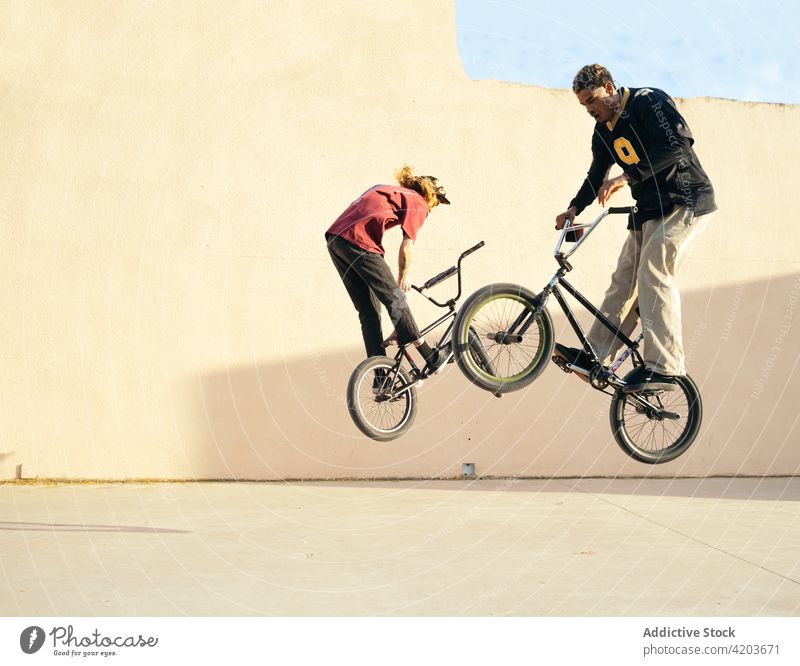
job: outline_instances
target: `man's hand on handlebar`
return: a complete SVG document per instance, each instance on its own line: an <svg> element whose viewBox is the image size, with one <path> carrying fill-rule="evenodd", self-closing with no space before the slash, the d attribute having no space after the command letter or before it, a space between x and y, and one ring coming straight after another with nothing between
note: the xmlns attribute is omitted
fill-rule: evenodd
<svg viewBox="0 0 800 666"><path fill-rule="evenodd" d="M564 227L567 220L573 221L576 216L576 210L574 206L571 207L556 217L556 229L560 230Z"/></svg>
<svg viewBox="0 0 800 666"><path fill-rule="evenodd" d="M576 216L576 210L574 206L571 207L556 217L556 224L555 228L558 230L562 230L568 220L573 221ZM573 232L575 235L575 240L580 239L584 233L584 229L578 229Z"/></svg>

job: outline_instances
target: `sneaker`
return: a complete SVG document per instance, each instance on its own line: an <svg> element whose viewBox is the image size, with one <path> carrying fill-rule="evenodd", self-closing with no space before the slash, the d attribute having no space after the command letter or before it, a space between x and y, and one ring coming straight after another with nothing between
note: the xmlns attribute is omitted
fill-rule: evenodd
<svg viewBox="0 0 800 666"><path fill-rule="evenodd" d="M671 391L677 389L676 376L663 375L643 365L639 365L625 377L625 384L622 388L622 393L631 393L645 391Z"/></svg>
<svg viewBox="0 0 800 666"><path fill-rule="evenodd" d="M567 347L559 343L555 343L554 353L561 357L571 366L573 371L588 375L595 364L590 355L585 350Z"/></svg>
<svg viewBox="0 0 800 666"><path fill-rule="evenodd" d="M438 348L434 348L432 356L428 360L423 370L423 373L428 376L439 373L445 364L447 363L448 357L445 351Z"/></svg>

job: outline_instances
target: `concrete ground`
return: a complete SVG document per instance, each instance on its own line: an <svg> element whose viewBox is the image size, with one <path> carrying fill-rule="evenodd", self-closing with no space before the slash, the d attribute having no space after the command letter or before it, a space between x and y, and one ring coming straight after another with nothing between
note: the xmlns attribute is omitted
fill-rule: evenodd
<svg viewBox="0 0 800 666"><path fill-rule="evenodd" d="M61 616L122 615L402 615L715 616L800 615L800 478L736 479L730 478L669 480L501 480L369 482L0 485L0 615Z"/></svg>

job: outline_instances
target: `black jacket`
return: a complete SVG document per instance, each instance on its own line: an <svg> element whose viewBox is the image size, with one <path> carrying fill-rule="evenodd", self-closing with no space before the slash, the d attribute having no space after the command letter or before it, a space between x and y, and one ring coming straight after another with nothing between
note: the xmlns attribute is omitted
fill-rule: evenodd
<svg viewBox="0 0 800 666"><path fill-rule="evenodd" d="M571 203L579 213L596 198L599 187L607 177L610 168L615 161L629 178L632 194L638 209L634 219L629 220L628 228L640 228L645 221L667 215L676 205L692 208L697 216L716 210L713 187L692 147L694 141L691 131L672 100L664 91L653 88L621 88L620 112L608 123L600 122L596 124L592 138L592 162L585 181Z"/></svg>

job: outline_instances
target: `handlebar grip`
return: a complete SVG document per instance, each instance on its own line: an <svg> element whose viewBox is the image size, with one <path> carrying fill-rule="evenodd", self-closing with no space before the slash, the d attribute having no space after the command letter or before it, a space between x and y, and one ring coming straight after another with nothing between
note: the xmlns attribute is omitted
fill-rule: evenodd
<svg viewBox="0 0 800 666"><path fill-rule="evenodd" d="M430 279L422 285L421 289L423 290L428 289L456 274L458 270L456 266L453 266L442 272Z"/></svg>
<svg viewBox="0 0 800 666"><path fill-rule="evenodd" d="M638 209L636 206L627 206L623 207L609 207L608 210L609 214L625 214L636 213Z"/></svg>
<svg viewBox="0 0 800 666"><path fill-rule="evenodd" d="M480 241L480 242L471 248L470 248L461 254L460 258L462 259L481 248L485 245L485 241Z"/></svg>

